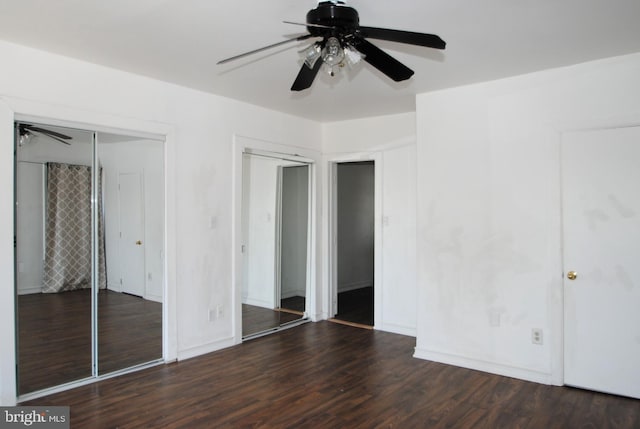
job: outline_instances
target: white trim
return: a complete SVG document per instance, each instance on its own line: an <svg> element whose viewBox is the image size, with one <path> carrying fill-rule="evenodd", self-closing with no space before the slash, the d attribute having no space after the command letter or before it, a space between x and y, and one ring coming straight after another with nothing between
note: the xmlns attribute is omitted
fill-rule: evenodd
<svg viewBox="0 0 640 429"><path fill-rule="evenodd" d="M328 304L327 309L328 317L334 317L337 313L337 294L351 289L338 289L337 268L337 166L342 163L370 161L374 163L374 277L368 286L374 286L374 327L382 326L383 303L382 292L384 286L381 281L382 277L382 184L383 161L381 152L356 152L341 154L333 154L326 157L328 174L325 182L326 190L324 194L326 199L325 203L327 207L323 224L327 231L325 238L326 246L322 256L327 262L327 288L326 293Z"/></svg>
<svg viewBox="0 0 640 429"><path fill-rule="evenodd" d="M255 299L247 297L246 298L245 296L244 301L245 304L259 307L269 309L274 309L274 307L273 302L265 300Z"/></svg>
<svg viewBox="0 0 640 429"><path fill-rule="evenodd" d="M232 232L231 254L232 282L232 322L233 344L240 344L242 340L242 250L242 165L243 153L249 153L292 161L305 163L309 165L309 180L311 192L309 192L309 226L307 283L306 314L312 321L320 320L317 295L319 282L316 257L317 239L317 230L321 226L316 222L319 205L317 199L317 189L319 185L316 166L321 160L321 153L314 150L279 143L271 142L257 138L234 134L232 141L232 202L231 206Z"/></svg>
<svg viewBox="0 0 640 429"><path fill-rule="evenodd" d="M466 368L485 372L524 380L548 385L552 383L552 375L549 373L487 361L470 358L464 356L416 348L413 357L417 358L441 363Z"/></svg>
<svg viewBox="0 0 640 429"><path fill-rule="evenodd" d="M177 337L176 248L176 206L175 177L176 149L175 130L173 125L141 119L130 118L49 104L13 97L0 97L0 151L13 154L13 125L16 120L24 120L53 125L140 137L145 139L164 140L165 220L164 270L163 339L163 361L168 362L177 359L178 341ZM14 218L13 212L0 214L0 221L7 217L7 222L0 222L0 243L6 243L7 248L0 247L0 260L8 266L0 271L4 274L0 278L0 300L9 311L0 311L5 317L2 321L3 330L1 336L3 347L0 353L0 404L15 404L17 397L15 375L16 361L15 346L14 269L10 264L14 264L13 241L13 222L9 220ZM0 156L0 160L5 163L0 171L11 176L7 183L14 183L13 156ZM2 194L10 197L13 202L13 190ZM11 129L10 135L3 131Z"/></svg>
<svg viewBox="0 0 640 429"><path fill-rule="evenodd" d="M35 285L37 286L23 287L17 290L18 295L26 295L40 293L42 292L42 285Z"/></svg>
<svg viewBox="0 0 640 429"><path fill-rule="evenodd" d="M203 355L233 346L235 343L234 337L228 337L216 341L193 347L181 350L178 354L178 360L180 361L189 359Z"/></svg>
<svg viewBox="0 0 640 429"><path fill-rule="evenodd" d="M154 294L146 294L144 298L144 299L155 302L162 303L162 297Z"/></svg>
<svg viewBox="0 0 640 429"><path fill-rule="evenodd" d="M16 381L15 299L15 275L14 226L15 218L13 209L14 205L14 113L6 102L0 98L0 177L0 195L2 199L1 205L4 209L0 211L0 327L0 342L2 346L0 350L0 405L7 406L14 406L17 400Z"/></svg>
<svg viewBox="0 0 640 429"><path fill-rule="evenodd" d="M417 328L414 326L409 326L392 323L385 323L383 322L381 326L376 328L377 330L394 333L396 334L414 337L415 339L417 336Z"/></svg>
<svg viewBox="0 0 640 429"><path fill-rule="evenodd" d="M346 292L363 288L368 287L370 287L374 286L374 281L373 279L369 279L367 280L349 283L343 283L340 288L339 286L338 293Z"/></svg>

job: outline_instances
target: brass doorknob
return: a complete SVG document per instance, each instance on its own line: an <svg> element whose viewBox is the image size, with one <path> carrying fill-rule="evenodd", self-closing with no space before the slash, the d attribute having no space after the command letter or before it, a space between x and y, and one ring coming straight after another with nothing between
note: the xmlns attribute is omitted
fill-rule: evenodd
<svg viewBox="0 0 640 429"><path fill-rule="evenodd" d="M567 278L570 280L575 280L577 277L577 272L575 271L569 271L567 274Z"/></svg>
<svg viewBox="0 0 640 429"><path fill-rule="evenodd" d="M138 240L137 240L135 244L138 245L142 245L142 241Z"/></svg>

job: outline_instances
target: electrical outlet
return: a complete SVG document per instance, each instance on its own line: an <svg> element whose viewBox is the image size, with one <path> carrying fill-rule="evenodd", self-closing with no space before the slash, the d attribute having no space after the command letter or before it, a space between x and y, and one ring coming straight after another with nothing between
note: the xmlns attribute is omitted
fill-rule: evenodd
<svg viewBox="0 0 640 429"><path fill-rule="evenodd" d="M533 328L531 331L531 342L534 344L538 345L542 345L543 343L543 330L538 328Z"/></svg>
<svg viewBox="0 0 640 429"><path fill-rule="evenodd" d="M217 317L220 318L222 318L224 315L224 307L222 304L218 304L216 308Z"/></svg>

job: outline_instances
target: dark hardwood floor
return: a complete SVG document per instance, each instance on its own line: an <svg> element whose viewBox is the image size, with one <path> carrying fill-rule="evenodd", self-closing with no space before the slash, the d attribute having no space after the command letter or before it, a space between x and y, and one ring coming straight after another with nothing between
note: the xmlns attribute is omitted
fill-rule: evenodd
<svg viewBox="0 0 640 429"><path fill-rule="evenodd" d="M32 401L25 405L71 406L71 428L404 428L640 428L640 401L582 390L542 385L412 358L415 339L385 332L366 330L325 322L311 323L263 337L217 352L176 363L154 367Z"/></svg>
<svg viewBox="0 0 640 429"><path fill-rule="evenodd" d="M81 379L91 377L91 294L89 289L52 294L31 294L18 296L18 313L19 335L18 351L19 379L19 393L23 394ZM98 368L100 375L126 368L162 357L162 304L136 297L111 291L101 290L98 297Z"/></svg>
<svg viewBox="0 0 640 429"><path fill-rule="evenodd" d="M338 313L335 317L335 319L363 325L373 326L374 322L374 304L373 287L367 287L338 293Z"/></svg>
<svg viewBox="0 0 640 429"><path fill-rule="evenodd" d="M298 314L282 311L273 310L257 306L242 304L242 337L254 334L274 329L283 324L300 319L304 316Z"/></svg>

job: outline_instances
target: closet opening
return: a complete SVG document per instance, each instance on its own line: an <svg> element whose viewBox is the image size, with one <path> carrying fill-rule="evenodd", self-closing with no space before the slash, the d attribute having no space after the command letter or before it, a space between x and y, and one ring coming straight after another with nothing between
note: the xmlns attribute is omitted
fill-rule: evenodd
<svg viewBox="0 0 640 429"><path fill-rule="evenodd" d="M164 246L165 240L164 141L41 123L17 121L15 125L14 251L15 261L17 391L20 400L29 399L116 373L161 362L163 357Z"/></svg>

